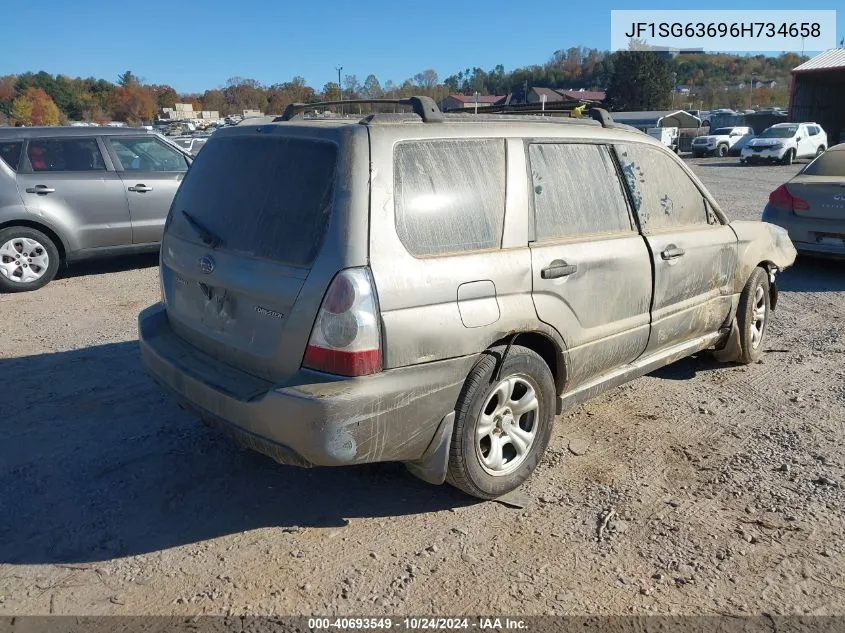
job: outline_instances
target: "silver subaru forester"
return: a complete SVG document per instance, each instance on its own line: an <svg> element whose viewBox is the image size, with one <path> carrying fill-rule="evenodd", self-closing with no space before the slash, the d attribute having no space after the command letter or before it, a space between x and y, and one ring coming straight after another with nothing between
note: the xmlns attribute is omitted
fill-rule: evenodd
<svg viewBox="0 0 845 633"><path fill-rule="evenodd" d="M495 498L515 489L531 475L547 447L555 415L606 390L700 350L713 349L720 360L749 363L759 357L776 296L775 273L794 263L795 250L783 229L760 222L730 222L710 194L678 158L647 135L615 123L603 109L590 112L595 120L503 115L442 114L428 97L400 101L414 111L404 114L372 114L361 119L307 120L295 105L279 121L218 131L198 156L177 193L166 224L161 253L162 301L140 313L139 324L143 360L153 376L207 423L284 464L334 466L384 461L405 462L414 474L431 483L448 482L479 498Z"/></svg>

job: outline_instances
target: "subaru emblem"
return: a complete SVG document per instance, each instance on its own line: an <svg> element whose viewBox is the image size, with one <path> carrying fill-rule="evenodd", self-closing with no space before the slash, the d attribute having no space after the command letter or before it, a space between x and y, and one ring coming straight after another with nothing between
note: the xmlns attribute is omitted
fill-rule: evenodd
<svg viewBox="0 0 845 633"><path fill-rule="evenodd" d="M215 268L215 263L213 258L209 255L205 255L199 259L199 267L202 272L206 274L209 274L213 272Z"/></svg>

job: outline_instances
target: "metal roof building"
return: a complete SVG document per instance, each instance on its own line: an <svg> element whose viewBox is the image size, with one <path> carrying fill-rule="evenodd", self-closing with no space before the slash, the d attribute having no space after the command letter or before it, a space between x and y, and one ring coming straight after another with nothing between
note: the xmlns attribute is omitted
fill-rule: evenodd
<svg viewBox="0 0 845 633"><path fill-rule="evenodd" d="M790 94L789 119L796 122L815 122L821 125L827 133L830 146L845 141L845 47L827 50L793 69Z"/></svg>

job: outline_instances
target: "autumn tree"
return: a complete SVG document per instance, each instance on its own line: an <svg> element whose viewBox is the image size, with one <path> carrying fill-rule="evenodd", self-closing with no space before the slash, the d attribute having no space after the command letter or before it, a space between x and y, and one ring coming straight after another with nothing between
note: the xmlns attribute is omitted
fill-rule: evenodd
<svg viewBox="0 0 845 633"><path fill-rule="evenodd" d="M129 82L121 85L115 90L112 107L112 111L115 119L130 124L134 124L154 119L156 112L156 102L154 93L150 88L135 82Z"/></svg>
<svg viewBox="0 0 845 633"><path fill-rule="evenodd" d="M40 88L31 87L26 90L24 94L15 99L12 105L12 117L16 122L25 125L58 125L60 120L60 111L48 94Z"/></svg>
<svg viewBox="0 0 845 633"><path fill-rule="evenodd" d="M179 97L175 89L168 85L151 85L150 88L155 95L156 105L159 110L166 108L174 108L175 104L179 101Z"/></svg>
<svg viewBox="0 0 845 633"><path fill-rule="evenodd" d="M32 125L32 118L33 104L31 99L24 95L22 95L14 100L11 109L11 118L16 124L27 125Z"/></svg>
<svg viewBox="0 0 845 633"><path fill-rule="evenodd" d="M265 111L268 104L268 98L265 91L259 82L253 79L238 77L233 77L228 80L227 85L223 92L227 103L233 112L238 112L248 109L254 109Z"/></svg>

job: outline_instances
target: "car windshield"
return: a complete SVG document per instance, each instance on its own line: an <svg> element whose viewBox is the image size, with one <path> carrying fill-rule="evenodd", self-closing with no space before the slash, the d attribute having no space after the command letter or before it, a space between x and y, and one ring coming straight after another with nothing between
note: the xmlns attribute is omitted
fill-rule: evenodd
<svg viewBox="0 0 845 633"><path fill-rule="evenodd" d="M717 129L713 132L710 134L717 136L728 136L732 132L732 128L721 128Z"/></svg>
<svg viewBox="0 0 845 633"><path fill-rule="evenodd" d="M765 130L760 136L760 138L789 138L795 135L798 129L798 126L788 126L786 127L771 127Z"/></svg>
<svg viewBox="0 0 845 633"><path fill-rule="evenodd" d="M820 176L837 177L845 179L845 148L834 150L829 150L808 165L802 173L805 175Z"/></svg>

